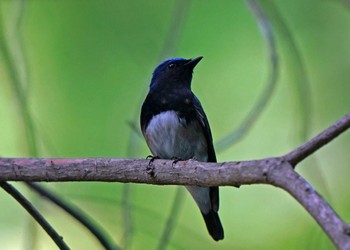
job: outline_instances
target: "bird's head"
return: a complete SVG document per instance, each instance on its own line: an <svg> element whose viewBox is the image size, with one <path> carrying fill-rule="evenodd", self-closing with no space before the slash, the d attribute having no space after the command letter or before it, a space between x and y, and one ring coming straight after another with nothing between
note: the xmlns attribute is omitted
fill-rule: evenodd
<svg viewBox="0 0 350 250"><path fill-rule="evenodd" d="M182 86L190 88L192 77L193 69L203 57L202 56L192 59L176 58L170 59L163 62L154 70L152 80L149 88L153 88L156 86L167 87L169 88L174 87L178 87Z"/></svg>

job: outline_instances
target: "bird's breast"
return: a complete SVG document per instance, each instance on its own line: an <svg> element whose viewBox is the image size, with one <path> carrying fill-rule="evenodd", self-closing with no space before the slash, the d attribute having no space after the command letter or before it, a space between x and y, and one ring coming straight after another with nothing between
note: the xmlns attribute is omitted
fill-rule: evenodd
<svg viewBox="0 0 350 250"><path fill-rule="evenodd" d="M207 143L201 127L198 121L195 119L188 121L184 118L180 117L176 111L165 111L153 116L146 129L144 135L148 145L153 155L165 159L179 158L184 160L189 159L195 159L201 161L207 161Z"/></svg>

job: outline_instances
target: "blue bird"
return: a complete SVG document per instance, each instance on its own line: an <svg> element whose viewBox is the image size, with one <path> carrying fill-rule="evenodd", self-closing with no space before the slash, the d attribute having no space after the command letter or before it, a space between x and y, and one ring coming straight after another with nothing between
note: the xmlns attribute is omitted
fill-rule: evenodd
<svg viewBox="0 0 350 250"><path fill-rule="evenodd" d="M154 71L150 86L149 92L142 106L140 120L142 133L154 157L158 157L162 159L168 159L185 160L192 159L204 162L216 162L216 159L210 127L205 113L198 99L191 90L191 85L193 69L203 57L199 57L192 59L175 58L164 61ZM190 193L199 207L204 219L209 233L215 241L224 239L224 232L218 215L219 205L219 187L211 187L186 186L186 188Z"/></svg>

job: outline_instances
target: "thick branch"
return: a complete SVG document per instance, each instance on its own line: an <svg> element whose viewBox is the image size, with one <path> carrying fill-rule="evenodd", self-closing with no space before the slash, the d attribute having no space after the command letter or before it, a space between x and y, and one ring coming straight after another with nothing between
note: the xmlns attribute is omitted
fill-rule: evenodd
<svg viewBox="0 0 350 250"><path fill-rule="evenodd" d="M197 162L192 160L186 161L181 161L173 165L171 160L155 160L150 167L149 160L142 159L92 158L79 159L29 158L0 158L0 181L42 181L53 182L76 181L126 182L156 184L193 185L209 186L218 185L233 185L259 183L266 183L266 179L263 174L268 170L271 163L277 161L274 158L255 161L216 163Z"/></svg>
<svg viewBox="0 0 350 250"><path fill-rule="evenodd" d="M340 249L350 249L350 238L347 232L348 225L342 221L336 213L320 195L304 178L294 171L292 166L286 162L278 167L277 171L272 171L268 178L270 183L285 190L293 196L310 214L317 222L336 246Z"/></svg>
<svg viewBox="0 0 350 250"><path fill-rule="evenodd" d="M0 181L96 181L145 183L163 185L167 184L182 185L217 186L235 186L243 184L254 184L261 183L270 184L282 188L291 194L315 219L334 243L340 249L350 249L349 227L339 217L321 196L312 188L310 184L294 171L293 167L298 163L346 130L350 124L350 113L317 136L286 155L281 157L251 161L216 163L204 163L191 160L174 163L168 160L154 160L150 166L148 160L136 159L112 159L102 158L66 159L0 158Z"/></svg>
<svg viewBox="0 0 350 250"><path fill-rule="evenodd" d="M105 159L101 158L79 159L22 159L0 158L0 180L25 181L108 181L160 184L193 185L208 186L231 186L260 183L270 184L281 188L290 193L316 220L335 244L341 249L345 246L350 247L350 239L345 231L346 225L316 191L297 173L293 170L292 166L282 158L270 158L252 161L217 163L204 163L191 160L178 162L174 166L170 160L155 160L149 167L149 161L140 159Z"/></svg>

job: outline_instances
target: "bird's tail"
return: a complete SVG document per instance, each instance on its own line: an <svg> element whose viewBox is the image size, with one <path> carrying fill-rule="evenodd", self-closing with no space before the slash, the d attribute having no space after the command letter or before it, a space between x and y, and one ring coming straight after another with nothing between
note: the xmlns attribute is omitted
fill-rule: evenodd
<svg viewBox="0 0 350 250"><path fill-rule="evenodd" d="M202 213L204 219L209 233L215 241L222 240L224 237L224 233L222 225L219 217L217 212L211 209L207 214Z"/></svg>

